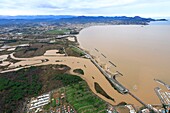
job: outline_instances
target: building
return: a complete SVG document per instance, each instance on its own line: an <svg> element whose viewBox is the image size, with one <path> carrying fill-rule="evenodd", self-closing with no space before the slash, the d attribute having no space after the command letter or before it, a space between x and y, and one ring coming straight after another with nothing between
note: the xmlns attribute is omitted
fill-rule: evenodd
<svg viewBox="0 0 170 113"><path fill-rule="evenodd" d="M32 110L38 108L39 108L49 103L50 101L50 93L46 94L44 94L40 96L39 96L36 98L32 98L29 104L28 105L28 110Z"/></svg>
<svg viewBox="0 0 170 113"><path fill-rule="evenodd" d="M150 113L149 109L146 108L146 109L141 110L142 113Z"/></svg>
<svg viewBox="0 0 170 113"><path fill-rule="evenodd" d="M128 109L129 107L130 113L136 113L136 112L132 105L125 105Z"/></svg>

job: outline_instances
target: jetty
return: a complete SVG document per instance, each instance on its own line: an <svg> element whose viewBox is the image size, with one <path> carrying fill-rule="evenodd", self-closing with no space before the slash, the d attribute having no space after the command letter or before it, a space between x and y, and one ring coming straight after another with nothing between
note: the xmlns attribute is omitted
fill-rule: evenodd
<svg viewBox="0 0 170 113"><path fill-rule="evenodd" d="M105 58L107 58L102 52L101 55Z"/></svg>
<svg viewBox="0 0 170 113"><path fill-rule="evenodd" d="M96 51L99 52L99 50L95 48Z"/></svg>
<svg viewBox="0 0 170 113"><path fill-rule="evenodd" d="M162 81L158 79L153 79L160 84L165 86L169 91L170 89L170 85L169 85Z"/></svg>
<svg viewBox="0 0 170 113"><path fill-rule="evenodd" d="M117 67L113 62L109 61L109 63L115 67Z"/></svg>

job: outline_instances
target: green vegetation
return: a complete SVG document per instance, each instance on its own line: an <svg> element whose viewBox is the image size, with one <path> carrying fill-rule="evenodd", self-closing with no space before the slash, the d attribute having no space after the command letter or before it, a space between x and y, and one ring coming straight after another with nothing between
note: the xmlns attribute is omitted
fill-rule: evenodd
<svg viewBox="0 0 170 113"><path fill-rule="evenodd" d="M10 103L12 101L17 101L24 98L24 96L29 95L34 95L36 96L41 89L42 88L42 84L38 81L38 76L36 75L32 75L31 77L31 81L29 81L27 77L23 72L23 74L16 76L18 77L14 80L11 80L7 78L0 78L0 91L8 90L8 98L4 99L6 100L6 103Z"/></svg>
<svg viewBox="0 0 170 113"><path fill-rule="evenodd" d="M18 113L23 107L23 101L24 103L26 97L34 97L43 93L45 93L52 90L65 87L64 93L65 91L66 95L66 101L70 104L79 112L89 113L90 112L96 113L102 111L100 112L104 112L106 108L106 103L98 97L92 93L85 81L84 81L78 76L67 74L66 73L70 68L64 65L49 65L45 66L33 67L26 69L22 69L18 71L14 72L4 73L6 74L0 74L0 98L0 112L4 112L8 113L16 111L14 112ZM56 107L56 99L58 98L54 98L54 100L49 104L45 106L45 110L50 108L50 106Z"/></svg>
<svg viewBox="0 0 170 113"><path fill-rule="evenodd" d="M30 76L27 76L25 72L23 71L24 72L17 75L12 75L17 77L13 78L15 79L11 79L11 77L0 77L0 93L1 97L0 102L1 100L0 104L5 104L5 106L9 109L5 109L5 112L10 112L16 108L15 102L19 101L23 99L28 96L37 96L42 87L42 83L38 80L38 75L34 74ZM30 68L30 70L34 71L34 68Z"/></svg>
<svg viewBox="0 0 170 113"><path fill-rule="evenodd" d="M5 42L5 44L10 43L14 43L18 41L16 39L12 39L10 40L5 40L4 44Z"/></svg>
<svg viewBox="0 0 170 113"><path fill-rule="evenodd" d="M84 54L84 52L74 47L71 47L71 50L77 53L81 56L85 55Z"/></svg>
<svg viewBox="0 0 170 113"><path fill-rule="evenodd" d="M46 65L48 66L33 67L26 69L22 69L18 71L1 74L0 79L0 112L4 112L9 113L13 111L18 110L23 107L23 104L25 97L31 97L36 96L43 93L50 91L54 89L60 88L64 86L70 85L78 82L83 80L80 77L68 74L65 73L69 70L70 70L70 68L64 65ZM62 67L62 71L61 69Z"/></svg>
<svg viewBox="0 0 170 113"><path fill-rule="evenodd" d="M56 39L56 42L52 43L31 43L29 47L18 47L16 48L14 56L21 58L25 58L39 56L43 55L47 50L52 50L56 49L59 50L60 53L64 53L63 48L67 48L68 51L70 55L75 56L81 56L83 53L79 51L75 50L77 49L73 49L67 46L72 45L76 45L76 42L72 42L66 39ZM12 52L8 51L0 51L0 55L3 54L1 55L5 54L9 54Z"/></svg>
<svg viewBox="0 0 170 113"><path fill-rule="evenodd" d="M6 99L7 103L12 101L15 100L13 101L17 100L25 98L23 97L27 95L32 95L37 96L42 87L42 84L41 83L36 80L38 80L38 76L37 75L33 75L32 77L32 81L30 83L29 81L25 79L25 75L20 75L18 79L19 79L23 82L15 82L10 80L8 84L10 84L9 87L10 91L10 95L9 98Z"/></svg>
<svg viewBox="0 0 170 113"><path fill-rule="evenodd" d="M74 69L73 72L83 75L84 75L84 71L81 69Z"/></svg>
<svg viewBox="0 0 170 113"><path fill-rule="evenodd" d="M19 47L16 49L16 53L13 55L20 58L26 58L30 57L39 56L43 55L47 50L56 49L60 49L65 45L61 44L63 43L59 44L60 42L58 44L54 44L42 43L34 43L32 44L28 47Z"/></svg>
<svg viewBox="0 0 170 113"><path fill-rule="evenodd" d="M98 83L94 82L96 83L94 83L96 92L99 93L105 97L114 101L114 99L107 94L101 87Z"/></svg>
<svg viewBox="0 0 170 113"><path fill-rule="evenodd" d="M8 86L9 80L5 78L0 78L0 84L1 82L0 87L0 91L1 91L8 88L9 86L10 88L9 84Z"/></svg>
<svg viewBox="0 0 170 113"><path fill-rule="evenodd" d="M51 106L50 102L49 104L48 104L43 107L45 110L49 110Z"/></svg>
<svg viewBox="0 0 170 113"><path fill-rule="evenodd" d="M59 74L55 76L54 79L55 80L60 80L63 84L65 86L70 85L76 83L80 81L82 81L82 79L78 76L76 76L68 74Z"/></svg>
<svg viewBox="0 0 170 113"><path fill-rule="evenodd" d="M64 35L68 33L69 33L71 32L67 29L57 29L53 30L50 30L46 32L46 34L57 35Z"/></svg>
<svg viewBox="0 0 170 113"><path fill-rule="evenodd" d="M78 113L83 113L81 112L86 113L96 113L101 111L101 113L105 113L106 105L106 103L98 97L92 93L88 87L88 86L85 81L82 81L76 84L73 84L69 86L66 87L66 93L67 101L75 108Z"/></svg>
<svg viewBox="0 0 170 113"><path fill-rule="evenodd" d="M52 99L51 105L53 106L51 107L56 107L56 99Z"/></svg>
<svg viewBox="0 0 170 113"><path fill-rule="evenodd" d="M84 52L73 46L66 48L66 53L71 56L75 56L78 57L86 55L84 53Z"/></svg>

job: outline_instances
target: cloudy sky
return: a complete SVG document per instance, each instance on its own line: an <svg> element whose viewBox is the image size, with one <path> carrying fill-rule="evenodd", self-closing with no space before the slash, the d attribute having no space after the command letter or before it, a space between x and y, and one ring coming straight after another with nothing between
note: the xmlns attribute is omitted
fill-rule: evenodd
<svg viewBox="0 0 170 113"><path fill-rule="evenodd" d="M121 15L129 16L133 16L154 17L170 17L170 0L0 0L0 15L87 15L92 16L90 15L111 16L123 16Z"/></svg>

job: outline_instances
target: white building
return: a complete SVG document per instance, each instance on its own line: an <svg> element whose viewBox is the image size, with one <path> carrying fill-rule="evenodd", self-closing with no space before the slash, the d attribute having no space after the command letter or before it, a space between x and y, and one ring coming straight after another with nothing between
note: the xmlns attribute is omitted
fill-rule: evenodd
<svg viewBox="0 0 170 113"><path fill-rule="evenodd" d="M136 112L132 105L125 105L128 109L129 107L130 113L136 113Z"/></svg>
<svg viewBox="0 0 170 113"><path fill-rule="evenodd" d="M29 104L29 110L31 110L37 108L38 108L47 104L50 102L50 94L48 93L49 94L44 94L40 96L36 97L38 98L32 99L31 100Z"/></svg>

